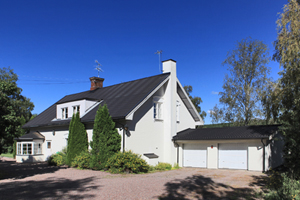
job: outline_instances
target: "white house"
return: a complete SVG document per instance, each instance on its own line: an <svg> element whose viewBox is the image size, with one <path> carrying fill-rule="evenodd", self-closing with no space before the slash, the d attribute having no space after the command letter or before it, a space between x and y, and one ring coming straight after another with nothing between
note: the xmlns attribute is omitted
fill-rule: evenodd
<svg viewBox="0 0 300 200"><path fill-rule="evenodd" d="M245 135L245 130L241 130L239 137L230 131L225 132L232 138L221 138L222 130L212 138L207 139L198 136L209 133L209 129L194 129L198 125L204 125L202 120L176 76L176 62L172 60L163 61L163 74L110 86L103 87L104 78L92 77L90 90L66 96L51 106L32 120L25 124L23 128L31 129L29 133L16 139L17 143L17 162L28 162L45 161L52 154L62 150L67 144L69 123L74 112L80 112L81 122L85 124L89 140L91 142L94 119L99 106L106 104L119 132L122 137L122 149L130 150L141 155L149 164L154 165L159 162L176 163L182 166L213 168L232 168L228 165L221 165L222 153L227 150L234 151L246 150L243 155L246 159L240 161L248 164L233 168L253 170L261 170L268 169L271 165L265 160L271 160L271 140L277 132L278 127L268 128L258 127L251 133L256 136L240 138L241 135ZM225 156L239 156L239 153ZM236 144L245 144L240 146ZM192 133L193 137L189 137ZM265 161L266 165L261 161Z"/></svg>

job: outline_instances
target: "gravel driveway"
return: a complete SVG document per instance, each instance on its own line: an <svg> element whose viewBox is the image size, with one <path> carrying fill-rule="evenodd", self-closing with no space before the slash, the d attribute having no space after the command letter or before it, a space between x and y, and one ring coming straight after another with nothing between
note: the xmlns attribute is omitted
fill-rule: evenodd
<svg viewBox="0 0 300 200"><path fill-rule="evenodd" d="M256 199L255 195L264 183L265 175L259 172L252 172L240 170L214 170L195 168L185 168L169 171L134 175L130 174L122 175L116 175L100 171L84 170L80 170L68 168L48 166L44 163L32 164L16 164L13 159L0 158L0 199L80 199L206 199Z"/></svg>

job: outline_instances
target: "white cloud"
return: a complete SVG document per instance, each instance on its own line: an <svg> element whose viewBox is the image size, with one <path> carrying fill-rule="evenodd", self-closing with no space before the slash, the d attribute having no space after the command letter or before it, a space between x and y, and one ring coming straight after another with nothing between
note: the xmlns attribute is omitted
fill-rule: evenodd
<svg viewBox="0 0 300 200"><path fill-rule="evenodd" d="M217 95L220 93L218 92L212 91L212 94Z"/></svg>
<svg viewBox="0 0 300 200"><path fill-rule="evenodd" d="M212 110L208 110L207 113L212 114L215 112Z"/></svg>

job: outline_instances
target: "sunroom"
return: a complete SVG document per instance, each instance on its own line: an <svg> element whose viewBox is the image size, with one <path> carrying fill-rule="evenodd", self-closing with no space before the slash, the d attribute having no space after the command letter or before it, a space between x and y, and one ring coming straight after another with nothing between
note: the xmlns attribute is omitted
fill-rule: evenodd
<svg viewBox="0 0 300 200"><path fill-rule="evenodd" d="M44 160L43 150L42 148L45 138L43 135L38 132L33 132L14 139L17 141L16 150L16 162L39 162Z"/></svg>

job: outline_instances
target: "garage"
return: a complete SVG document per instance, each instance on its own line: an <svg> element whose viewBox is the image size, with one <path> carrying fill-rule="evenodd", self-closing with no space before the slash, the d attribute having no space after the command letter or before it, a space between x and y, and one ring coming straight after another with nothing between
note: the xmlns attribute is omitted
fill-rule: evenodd
<svg viewBox="0 0 300 200"><path fill-rule="evenodd" d="M207 166L206 161L207 163L207 149L206 145L200 144L189 144L189 143L184 145L183 156L184 161L183 163L184 167L197 167L206 168Z"/></svg>
<svg viewBox="0 0 300 200"><path fill-rule="evenodd" d="M224 144L219 144L218 157L218 168L229 169L246 169L247 171L248 166L247 159L248 161L248 156L247 150L248 148L246 144L236 143L222 143Z"/></svg>

